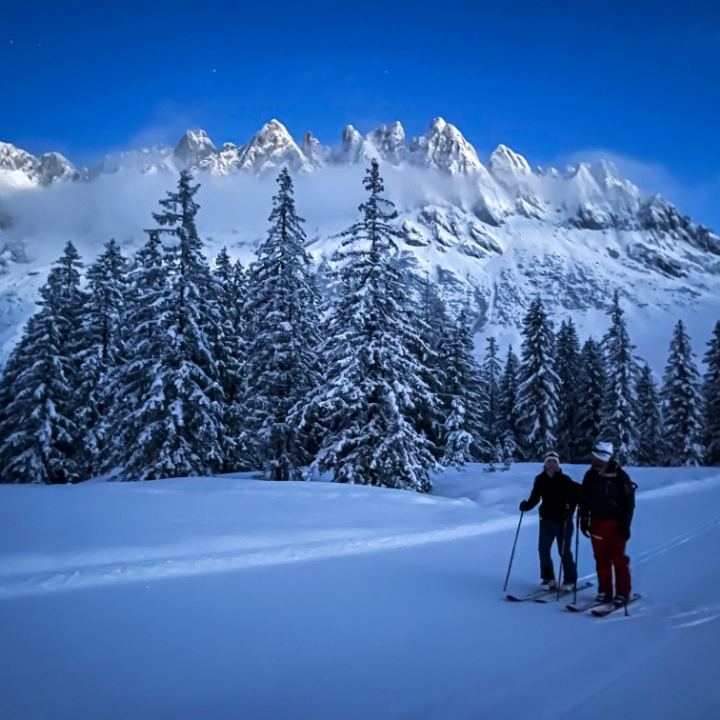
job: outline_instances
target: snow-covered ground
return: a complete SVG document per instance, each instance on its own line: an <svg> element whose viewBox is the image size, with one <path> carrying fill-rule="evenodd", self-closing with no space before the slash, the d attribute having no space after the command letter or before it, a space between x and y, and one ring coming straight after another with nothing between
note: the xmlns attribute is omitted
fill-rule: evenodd
<svg viewBox="0 0 720 720"><path fill-rule="evenodd" d="M537 466L516 464L510 472L489 474L474 466L437 477L434 495L323 483L269 483L241 477L201 478L120 484L95 482L74 486L0 486L0 718L11 720L217 720L554 719L708 720L720 717L720 469L634 469L630 474L640 486L630 551L635 587L646 599L631 608L631 616L598 620L565 612L564 605L514 604L503 600L502 586L518 517L517 504L528 495ZM537 583L537 510L524 520L509 588L520 593ZM593 574L589 541L581 537L580 575ZM566 471L579 481L584 468L569 466Z"/></svg>

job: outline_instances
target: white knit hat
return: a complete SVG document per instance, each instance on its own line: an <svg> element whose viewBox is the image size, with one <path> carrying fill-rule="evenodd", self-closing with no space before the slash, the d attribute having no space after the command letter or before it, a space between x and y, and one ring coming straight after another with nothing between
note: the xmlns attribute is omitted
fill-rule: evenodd
<svg viewBox="0 0 720 720"><path fill-rule="evenodd" d="M544 460L546 461L549 459L554 459L558 461L559 464L560 459L558 453L554 451L550 451L546 453Z"/></svg>
<svg viewBox="0 0 720 720"><path fill-rule="evenodd" d="M613 453L613 448L612 443L608 442L598 442L595 446L592 451L592 455L600 460L604 462L608 462L611 460Z"/></svg>

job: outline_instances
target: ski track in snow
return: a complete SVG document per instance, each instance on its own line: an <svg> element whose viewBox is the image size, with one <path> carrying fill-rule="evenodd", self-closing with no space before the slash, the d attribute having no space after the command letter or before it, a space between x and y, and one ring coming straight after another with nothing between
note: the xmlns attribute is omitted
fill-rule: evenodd
<svg viewBox="0 0 720 720"><path fill-rule="evenodd" d="M17 570L13 574L0 573L0 600L24 596L66 591L103 585L202 575L331 558L413 547L426 544L459 540L509 529L516 525L516 518L500 518L476 524L458 526L429 531L318 543L296 543L279 547L259 549L251 552L191 555L185 557L163 558L141 561L129 559L121 562L101 563L82 566L62 572L26 573L17 562ZM64 558L58 558L58 564L64 566Z"/></svg>
<svg viewBox="0 0 720 720"><path fill-rule="evenodd" d="M480 522L417 532L358 537L339 536L318 540L280 543L269 537L250 543L248 538L214 538L200 552L187 546L172 545L151 547L109 548L86 555L73 554L47 557L0 557L0 600L111 585L204 575L371 553L466 539L515 528L517 518L509 516ZM696 530L679 535L659 545L633 555L632 562L634 566L646 563L720 526L720 517ZM644 500L699 492L720 483L720 475L708 479L677 483L637 493ZM714 620L717 616L671 627L689 627ZM538 518L528 517L526 524L535 524ZM590 580L595 578L595 572L580 579Z"/></svg>

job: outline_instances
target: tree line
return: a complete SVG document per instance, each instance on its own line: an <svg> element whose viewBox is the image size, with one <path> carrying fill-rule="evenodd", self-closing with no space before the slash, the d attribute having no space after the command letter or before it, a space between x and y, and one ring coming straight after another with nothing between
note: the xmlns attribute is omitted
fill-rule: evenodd
<svg viewBox="0 0 720 720"><path fill-rule="evenodd" d="M621 464L684 465L720 462L720 322L716 327L705 358L709 370L701 381L682 321L676 326L661 390L648 366L635 357L617 292L610 308L610 328L600 341L590 338L581 347L573 321L565 319L556 332L539 296L531 302L523 323L520 357L510 348L502 362L496 340L490 336L482 362L476 361L470 321L463 309L453 318L432 280L409 280L399 268L395 207L386 197L376 161L363 179L367 197L329 263L327 292L320 294L288 171L280 171L267 237L246 269L223 249L210 266L196 224L198 188L189 172L181 173L176 192L167 192L145 244L129 259L112 239L83 275L83 263L71 241L50 271L36 311L9 357L0 380L0 478L3 482L68 483L107 473L125 481L255 470L272 480L303 479L310 470L332 473L334 480L429 492L431 472L472 461L507 468L513 460L537 460L554 448L565 461L580 461L598 439L611 440Z"/></svg>

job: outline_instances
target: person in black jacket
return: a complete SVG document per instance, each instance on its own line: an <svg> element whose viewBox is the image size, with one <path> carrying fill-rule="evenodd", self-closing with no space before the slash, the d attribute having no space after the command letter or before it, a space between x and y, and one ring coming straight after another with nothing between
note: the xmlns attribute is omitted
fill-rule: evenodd
<svg viewBox="0 0 720 720"><path fill-rule="evenodd" d="M557 587L551 553L553 542L557 542L558 549L561 555L564 580L563 589L568 590L575 584L577 577L576 566L572 554L573 514L578 501L579 484L563 473L559 464L559 456L554 452L549 452L545 458L543 472L535 478L533 489L529 499L520 502L520 511L530 511L542 500L539 510L540 517L539 546L542 586L547 589Z"/></svg>
<svg viewBox="0 0 720 720"><path fill-rule="evenodd" d="M598 601L608 602L613 600L620 605L629 599L631 591L630 561L624 550L631 534L630 530L635 506L635 486L627 474L612 458L613 448L611 443L599 442L591 453L592 466L585 475L580 492L580 508L581 530L592 542L598 579ZM615 571L616 594L613 599L613 566Z"/></svg>

